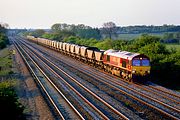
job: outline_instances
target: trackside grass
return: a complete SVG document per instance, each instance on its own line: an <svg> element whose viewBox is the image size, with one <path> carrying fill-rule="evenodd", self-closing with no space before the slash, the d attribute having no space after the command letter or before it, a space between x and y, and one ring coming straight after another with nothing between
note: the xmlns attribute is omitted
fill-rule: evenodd
<svg viewBox="0 0 180 120"><path fill-rule="evenodd" d="M12 52L10 52L8 48L3 48L5 49L0 50L0 114L2 119L5 118L8 120L25 120L25 118L23 114L24 108L19 101L15 90L14 89L17 84L17 80L12 78L11 79L11 74L15 73L12 70L12 58L11 56Z"/></svg>
<svg viewBox="0 0 180 120"><path fill-rule="evenodd" d="M166 46L168 49L172 49L172 48L177 50L177 52L180 52L180 44L166 44Z"/></svg>
<svg viewBox="0 0 180 120"><path fill-rule="evenodd" d="M5 48L2 50L0 50L0 76L6 76L13 73L11 70L12 66L12 62L11 53L8 49L9 48Z"/></svg>

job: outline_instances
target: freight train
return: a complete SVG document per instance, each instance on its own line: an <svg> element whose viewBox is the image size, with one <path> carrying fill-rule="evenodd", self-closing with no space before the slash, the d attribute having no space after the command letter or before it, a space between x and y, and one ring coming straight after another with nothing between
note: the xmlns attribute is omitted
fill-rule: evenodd
<svg viewBox="0 0 180 120"><path fill-rule="evenodd" d="M82 61L89 64L108 72L121 78L128 81L145 82L150 79L149 78L151 65L150 67L150 60L146 55L138 53L134 53L126 51L116 50L111 49L104 51L106 50L99 50L99 49L95 47L83 46L69 43L54 41L48 39L40 38L36 38L33 36L27 36L27 39L32 41L36 43L50 48L53 49Z"/></svg>

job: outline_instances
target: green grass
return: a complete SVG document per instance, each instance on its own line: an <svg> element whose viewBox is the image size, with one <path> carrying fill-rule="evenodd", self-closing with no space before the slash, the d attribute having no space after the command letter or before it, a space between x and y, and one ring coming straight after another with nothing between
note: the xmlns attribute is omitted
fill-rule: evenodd
<svg viewBox="0 0 180 120"><path fill-rule="evenodd" d="M10 79L12 80L7 80L0 83L0 90L3 89L10 88L14 88L15 87L17 83L15 82L18 80L14 79Z"/></svg>
<svg viewBox="0 0 180 120"><path fill-rule="evenodd" d="M140 34L119 34L118 37L118 39L125 40L131 40L139 37L140 36L142 35Z"/></svg>
<svg viewBox="0 0 180 120"><path fill-rule="evenodd" d="M14 89L14 87L18 87L17 80L18 79L7 78L0 80L0 106L1 118L4 118L12 120L25 120L25 117L23 113L25 107L19 102L16 92ZM12 53L7 49L9 48L5 48L1 50L0 51L0 79L4 77L5 76L10 76L8 75L13 74L12 67L12 60L11 55Z"/></svg>
<svg viewBox="0 0 180 120"><path fill-rule="evenodd" d="M173 48L174 50L174 48L178 51L176 52L180 52L180 44L166 44L167 49L169 49L169 50Z"/></svg>
<svg viewBox="0 0 180 120"><path fill-rule="evenodd" d="M9 51L8 48L4 48L3 50L0 50L0 76L10 75L9 74L11 73L12 63L12 59Z"/></svg>
<svg viewBox="0 0 180 120"><path fill-rule="evenodd" d="M119 34L118 37L118 39L125 40L130 40L135 39L141 36L143 34ZM148 33L148 34L153 36L162 37L164 33Z"/></svg>

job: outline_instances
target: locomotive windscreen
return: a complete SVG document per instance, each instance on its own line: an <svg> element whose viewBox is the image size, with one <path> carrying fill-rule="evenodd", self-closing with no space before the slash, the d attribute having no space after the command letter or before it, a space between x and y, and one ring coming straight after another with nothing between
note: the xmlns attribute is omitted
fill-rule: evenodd
<svg viewBox="0 0 180 120"><path fill-rule="evenodd" d="M150 61L146 59L143 59L142 62L142 66L150 66Z"/></svg>
<svg viewBox="0 0 180 120"><path fill-rule="evenodd" d="M135 66L140 66L140 60L136 59L132 61L132 65Z"/></svg>
<svg viewBox="0 0 180 120"><path fill-rule="evenodd" d="M149 59L145 58L142 58L138 59L140 58L136 58L132 61L132 65L135 66L150 66L150 62Z"/></svg>

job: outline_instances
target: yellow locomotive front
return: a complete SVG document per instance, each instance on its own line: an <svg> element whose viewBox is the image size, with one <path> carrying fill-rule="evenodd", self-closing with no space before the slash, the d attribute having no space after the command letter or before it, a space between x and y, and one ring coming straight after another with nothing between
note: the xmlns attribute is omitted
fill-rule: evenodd
<svg viewBox="0 0 180 120"><path fill-rule="evenodd" d="M139 55L133 58L132 61L132 70L131 68L132 72L132 78L134 81L138 80L136 81L141 81L143 82L149 80L151 66L150 65L150 61L148 57L144 55L140 54L142 55Z"/></svg>

